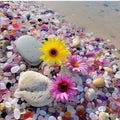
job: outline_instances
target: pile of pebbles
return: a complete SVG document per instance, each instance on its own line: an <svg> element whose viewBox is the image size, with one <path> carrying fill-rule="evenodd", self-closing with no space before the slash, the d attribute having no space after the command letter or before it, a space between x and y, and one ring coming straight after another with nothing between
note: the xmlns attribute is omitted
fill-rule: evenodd
<svg viewBox="0 0 120 120"><path fill-rule="evenodd" d="M0 2L0 68L0 120L120 120L120 68L119 64L120 62L118 50L111 44L109 40L104 40L101 38L95 38L93 33L86 33L80 28L76 26L73 26L69 23L60 15L56 12L52 10L47 8L39 2L29 2L25 1L17 2L19 1L11 1L7 2ZM90 67L89 74L85 75L74 74L72 75L75 81L77 89L77 94L75 98L63 104L52 99L48 92L47 87L50 79L59 72L61 68L54 66L48 66L38 59L41 54L38 49L43 40L48 40L48 37L54 36L59 37L64 40L65 40L65 44L70 47L70 51L75 53L81 56L86 60ZM39 91L42 89L43 92L37 92L36 89ZM30 91L32 91L32 96L30 92ZM34 98L38 95L38 98ZM34 77L39 76L36 78Z"/></svg>

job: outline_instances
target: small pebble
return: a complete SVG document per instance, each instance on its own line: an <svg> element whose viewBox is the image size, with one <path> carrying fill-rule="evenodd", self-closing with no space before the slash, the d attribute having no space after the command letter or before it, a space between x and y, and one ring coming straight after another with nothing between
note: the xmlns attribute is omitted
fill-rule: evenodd
<svg viewBox="0 0 120 120"><path fill-rule="evenodd" d="M25 64L21 64L20 67L21 72L22 71L26 70L26 65Z"/></svg>
<svg viewBox="0 0 120 120"><path fill-rule="evenodd" d="M110 73L114 72L113 71L111 68L107 67L103 67L104 70Z"/></svg>
<svg viewBox="0 0 120 120"><path fill-rule="evenodd" d="M20 69L20 67L19 66L15 66L11 68L11 73L17 73Z"/></svg>
<svg viewBox="0 0 120 120"><path fill-rule="evenodd" d="M19 109L15 108L14 111L14 115L15 119L19 119L20 118L20 114L21 114Z"/></svg>
<svg viewBox="0 0 120 120"><path fill-rule="evenodd" d="M95 114L94 113L90 113L90 115L89 115L92 120L98 120L98 116Z"/></svg>
<svg viewBox="0 0 120 120"><path fill-rule="evenodd" d="M94 89L93 88L89 88L86 92L85 94L85 98L89 101L91 101L96 98L96 93Z"/></svg>
<svg viewBox="0 0 120 120"><path fill-rule="evenodd" d="M2 83L1 81L0 86L0 90L2 90L6 89L6 87L5 83Z"/></svg>
<svg viewBox="0 0 120 120"><path fill-rule="evenodd" d="M39 115L38 120L44 120L44 119L41 115L40 117Z"/></svg>
<svg viewBox="0 0 120 120"><path fill-rule="evenodd" d="M46 115L46 111L42 110L39 111L40 115L45 116Z"/></svg>
<svg viewBox="0 0 120 120"><path fill-rule="evenodd" d="M5 102L5 107L7 108L11 108L12 107L10 102Z"/></svg>
<svg viewBox="0 0 120 120"><path fill-rule="evenodd" d="M105 106L100 106L99 108L98 106L98 111L103 112L107 109L106 108Z"/></svg>
<svg viewBox="0 0 120 120"><path fill-rule="evenodd" d="M99 115L99 120L107 120L107 116L105 112L100 112Z"/></svg>
<svg viewBox="0 0 120 120"><path fill-rule="evenodd" d="M48 111L52 113L56 112L55 111L55 108L51 107L47 109L49 110Z"/></svg>
<svg viewBox="0 0 120 120"><path fill-rule="evenodd" d="M2 112L5 108L5 104L4 103L0 103L0 112Z"/></svg>
<svg viewBox="0 0 120 120"><path fill-rule="evenodd" d="M6 112L2 112L1 115L2 118L4 118L8 115L7 114Z"/></svg>
<svg viewBox="0 0 120 120"><path fill-rule="evenodd" d="M78 38L74 38L72 41L72 46L77 48L78 47L80 46L80 40Z"/></svg>
<svg viewBox="0 0 120 120"><path fill-rule="evenodd" d="M81 86L77 86L77 90L80 92L84 91L83 90L83 87Z"/></svg>
<svg viewBox="0 0 120 120"><path fill-rule="evenodd" d="M47 119L50 120L55 120L57 119L53 116L51 116Z"/></svg>
<svg viewBox="0 0 120 120"><path fill-rule="evenodd" d="M97 78L92 81L92 82L95 87L100 88L105 86L105 82L103 78Z"/></svg>

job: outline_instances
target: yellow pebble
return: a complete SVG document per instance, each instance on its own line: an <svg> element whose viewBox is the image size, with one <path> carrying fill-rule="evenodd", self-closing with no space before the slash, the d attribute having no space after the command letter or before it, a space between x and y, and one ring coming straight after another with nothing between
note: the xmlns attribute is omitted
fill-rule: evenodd
<svg viewBox="0 0 120 120"><path fill-rule="evenodd" d="M0 111L2 111L6 108L5 107L4 103L0 103Z"/></svg>
<svg viewBox="0 0 120 120"><path fill-rule="evenodd" d="M72 42L73 47L77 47L76 48L80 46L80 40L78 38L74 38L72 41Z"/></svg>
<svg viewBox="0 0 120 120"><path fill-rule="evenodd" d="M4 16L4 14L0 12L0 16Z"/></svg>
<svg viewBox="0 0 120 120"><path fill-rule="evenodd" d="M71 113L67 111L67 112L64 113L65 118L66 117L70 117L71 115Z"/></svg>
<svg viewBox="0 0 120 120"><path fill-rule="evenodd" d="M61 112L62 110L62 108L58 106L59 107L56 107L57 112Z"/></svg>
<svg viewBox="0 0 120 120"><path fill-rule="evenodd" d="M96 54L96 56L95 54L96 58L100 58L100 54Z"/></svg>
<svg viewBox="0 0 120 120"><path fill-rule="evenodd" d="M107 67L103 67L105 71L106 71L110 73L114 72L113 71L111 68Z"/></svg>
<svg viewBox="0 0 120 120"><path fill-rule="evenodd" d="M105 82L103 78L98 78L94 79L92 83L93 83L93 84L96 88L100 88L105 86Z"/></svg>
<svg viewBox="0 0 120 120"><path fill-rule="evenodd" d="M117 79L116 78L112 78L113 85L114 84L116 84Z"/></svg>

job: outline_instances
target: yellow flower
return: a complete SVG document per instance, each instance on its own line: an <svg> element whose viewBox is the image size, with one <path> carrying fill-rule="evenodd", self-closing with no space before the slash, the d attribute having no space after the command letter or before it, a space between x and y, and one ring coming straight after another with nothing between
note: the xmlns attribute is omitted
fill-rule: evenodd
<svg viewBox="0 0 120 120"><path fill-rule="evenodd" d="M69 52L66 47L64 41L60 40L60 38L54 38L56 37L51 38L48 38L48 41L45 41L45 39L43 44L41 44L41 48L38 49L44 54L41 56L40 55L40 59L44 61L45 62L47 62L50 66L50 64L54 64L61 65L61 63L65 61L65 59L67 56Z"/></svg>

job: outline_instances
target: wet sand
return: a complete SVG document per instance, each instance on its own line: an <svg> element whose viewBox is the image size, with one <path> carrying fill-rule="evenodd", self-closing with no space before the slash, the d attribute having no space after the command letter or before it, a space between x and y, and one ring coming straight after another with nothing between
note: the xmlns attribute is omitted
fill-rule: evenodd
<svg viewBox="0 0 120 120"><path fill-rule="evenodd" d="M120 1L111 2L109 1L106 2L102 1L97 2L91 1L87 2L81 1L43 1L42 2L45 6L50 8L56 11L62 15L65 16L65 19L74 25L80 26L81 28L85 28L85 32L92 33L90 32L94 32L94 36L99 37L100 37L106 40L109 39L116 47L116 48L120 49Z"/></svg>

